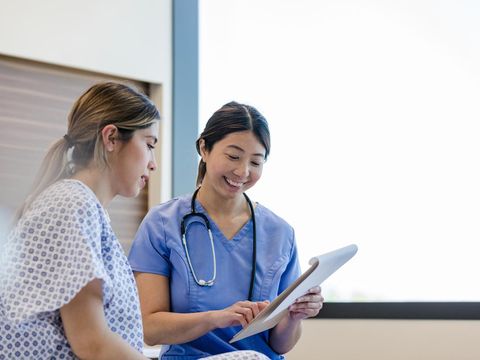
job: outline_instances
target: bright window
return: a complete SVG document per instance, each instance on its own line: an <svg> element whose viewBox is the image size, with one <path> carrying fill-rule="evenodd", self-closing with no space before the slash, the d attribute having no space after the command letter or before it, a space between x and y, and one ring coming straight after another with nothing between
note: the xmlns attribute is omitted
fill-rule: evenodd
<svg viewBox="0 0 480 360"><path fill-rule="evenodd" d="M200 6L200 129L214 111L231 99L256 106L269 120L272 138L272 152L260 181L250 192L251 197L273 210L295 227L302 267L306 270L309 257L352 243L359 245L357 256L324 284L324 292L328 301L480 301L478 281L480 240L480 24L480 6L474 1L419 1L202 0Z"/></svg>

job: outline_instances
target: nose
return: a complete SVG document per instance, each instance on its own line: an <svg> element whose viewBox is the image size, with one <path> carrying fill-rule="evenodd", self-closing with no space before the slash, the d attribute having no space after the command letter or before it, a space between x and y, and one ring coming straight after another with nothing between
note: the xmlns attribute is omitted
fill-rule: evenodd
<svg viewBox="0 0 480 360"><path fill-rule="evenodd" d="M233 172L234 174L240 178L244 179L248 177L250 173L249 163L246 161L244 162L240 162L239 161L238 166L236 166Z"/></svg>
<svg viewBox="0 0 480 360"><path fill-rule="evenodd" d="M153 151L151 152L152 156L151 159L148 164L147 166L150 171L155 171L157 168L157 163L156 161L154 152Z"/></svg>
<svg viewBox="0 0 480 360"><path fill-rule="evenodd" d="M151 171L155 171L157 169L157 165L156 161L150 161L148 165L148 169Z"/></svg>

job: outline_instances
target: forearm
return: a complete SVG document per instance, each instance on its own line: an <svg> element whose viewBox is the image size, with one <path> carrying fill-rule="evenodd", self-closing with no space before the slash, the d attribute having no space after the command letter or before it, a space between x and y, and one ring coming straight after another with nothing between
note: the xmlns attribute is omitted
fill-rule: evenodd
<svg viewBox="0 0 480 360"><path fill-rule="evenodd" d="M280 354L284 354L290 351L295 345L298 341L301 335L301 320L292 320L288 314L270 331L270 338L269 343L273 350Z"/></svg>
<svg viewBox="0 0 480 360"><path fill-rule="evenodd" d="M289 351L294 347L301 335L301 323L302 319L314 317L318 314L323 305L324 298L321 294L321 289L318 285L308 290L306 294L296 299L295 303L290 306L288 313L277 325L271 332L270 343L271 347L277 352L283 354Z"/></svg>
<svg viewBox="0 0 480 360"><path fill-rule="evenodd" d="M121 338L118 334L109 331L101 336L95 337L95 340L91 340L83 346L77 346L72 349L77 356L81 359L87 360L91 359L100 360L119 359L144 360L148 359L139 352L133 348Z"/></svg>
<svg viewBox="0 0 480 360"><path fill-rule="evenodd" d="M89 283L67 304L60 308L60 314L68 343L77 357L81 359L97 359L101 360L106 359L146 359L135 349L130 346L128 342L124 341L121 336L111 331L107 324L104 314L102 295L102 284L100 280L96 279Z"/></svg>
<svg viewBox="0 0 480 360"><path fill-rule="evenodd" d="M168 344L176 344L188 342L198 338L216 328L213 320L214 316L213 310L208 312L186 313L159 312L148 315L143 318L144 334L145 343L149 345Z"/></svg>

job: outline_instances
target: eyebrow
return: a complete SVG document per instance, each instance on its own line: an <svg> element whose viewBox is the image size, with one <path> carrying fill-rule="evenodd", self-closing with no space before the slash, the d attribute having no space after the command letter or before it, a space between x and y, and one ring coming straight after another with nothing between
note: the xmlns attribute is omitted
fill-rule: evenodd
<svg viewBox="0 0 480 360"><path fill-rule="evenodd" d="M152 138L154 139L154 143L155 145L158 141L158 138L155 136L151 135L147 135L146 138Z"/></svg>
<svg viewBox="0 0 480 360"><path fill-rule="evenodd" d="M229 148L233 148L244 153L245 151L240 147L236 145L232 145L234 144L226 146ZM254 156L258 156L264 158L265 158L265 154L263 153L256 153L252 155Z"/></svg>

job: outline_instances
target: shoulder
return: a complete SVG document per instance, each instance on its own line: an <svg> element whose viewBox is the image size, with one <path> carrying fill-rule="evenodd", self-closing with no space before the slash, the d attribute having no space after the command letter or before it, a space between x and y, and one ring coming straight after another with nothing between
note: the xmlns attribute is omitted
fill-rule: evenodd
<svg viewBox="0 0 480 360"><path fill-rule="evenodd" d="M191 195L184 195L186 196L177 197L157 205L151 208L145 218L146 222L147 221L170 219L174 219L182 217L188 212L190 211Z"/></svg>
<svg viewBox="0 0 480 360"><path fill-rule="evenodd" d="M96 197L92 190L79 181L64 179L53 184L46 189L35 199L26 213L27 217L31 217L37 215L44 217L51 217L56 218L55 214L68 215L76 215L80 218L87 218L96 217L100 214L102 218L105 216L103 208Z"/></svg>
<svg viewBox="0 0 480 360"><path fill-rule="evenodd" d="M255 211L257 217L263 222L270 226L275 227L280 227L283 229L289 229L293 230L292 226L285 220L281 217L266 207L259 203L258 202Z"/></svg>
<svg viewBox="0 0 480 360"><path fill-rule="evenodd" d="M169 255L172 248L181 249L180 224L183 218L190 210L191 196L184 196L175 198L155 206L147 214L141 224L135 236L129 255L129 260L132 267L135 271L148 272L166 275L170 275L169 264Z"/></svg>
<svg viewBox="0 0 480 360"><path fill-rule="evenodd" d="M290 253L296 245L294 228L284 219L272 211L261 204L257 203L255 211L257 223L257 229L259 238L264 237L268 239L275 239L275 244L285 252Z"/></svg>
<svg viewBox="0 0 480 360"><path fill-rule="evenodd" d="M61 201L67 203L72 203L70 202L78 203L82 202L97 203L98 201L92 190L80 181L68 179L64 179L54 183L48 187L34 200L33 204L38 205L51 199L56 202Z"/></svg>

